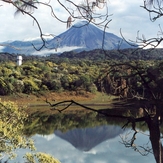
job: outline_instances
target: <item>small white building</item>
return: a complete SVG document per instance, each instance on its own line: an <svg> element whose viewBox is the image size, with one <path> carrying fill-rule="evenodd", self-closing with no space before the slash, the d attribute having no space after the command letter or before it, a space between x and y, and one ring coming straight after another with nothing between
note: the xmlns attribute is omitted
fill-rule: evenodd
<svg viewBox="0 0 163 163"><path fill-rule="evenodd" d="M22 56L17 56L17 65L20 66L22 65L22 59L23 61Z"/></svg>

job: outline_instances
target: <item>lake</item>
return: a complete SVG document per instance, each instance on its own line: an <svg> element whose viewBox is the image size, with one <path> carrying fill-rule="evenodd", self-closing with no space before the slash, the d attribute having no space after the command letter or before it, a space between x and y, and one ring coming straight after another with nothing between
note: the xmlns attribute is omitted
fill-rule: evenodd
<svg viewBox="0 0 163 163"><path fill-rule="evenodd" d="M145 162L152 163L156 162L152 153L143 153L145 149L152 148L149 139L149 134L144 127L137 127L140 133L136 134L134 143L138 146L140 151L136 151L130 147L131 148L127 147L122 143L125 139L126 145L133 137L134 131L129 127L124 130L121 126L126 123L114 118L109 118L101 117L97 117L97 115L93 113L88 113L84 116L80 114L73 118L71 114L69 115L59 115L46 117L46 122L44 116L44 120L38 121L38 125L35 125L35 129L30 133L35 142L36 147L38 152L43 152L48 153L59 159L61 163L138 163ZM17 156L16 162L23 163L23 154L29 150L17 150L18 158ZM88 118L92 122L91 124L87 122ZM83 119L85 119L85 125L82 124L84 123ZM56 121L58 122L58 126L56 126ZM64 127L67 124L70 127ZM65 125L62 121L66 121ZM75 123L71 127L69 125ZM80 122L81 121L80 125L76 122ZM145 156L140 155L145 154ZM62 124L64 125L62 128ZM10 161L13 163L14 161Z"/></svg>

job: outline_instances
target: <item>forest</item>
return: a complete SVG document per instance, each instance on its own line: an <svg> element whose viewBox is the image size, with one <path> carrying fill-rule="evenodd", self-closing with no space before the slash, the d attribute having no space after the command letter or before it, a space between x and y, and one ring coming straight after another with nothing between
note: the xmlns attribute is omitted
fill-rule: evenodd
<svg viewBox="0 0 163 163"><path fill-rule="evenodd" d="M35 94L41 93L45 91L53 91L57 92L68 91L76 91L77 94L82 95L85 91L88 92L94 93L98 91L119 96L123 98L136 97L149 98L151 90L162 96L162 92L160 92L160 88L162 88L163 78L163 61L159 59L161 58L162 49L149 50L142 50L126 49L121 51L115 50L107 51L97 50L99 49L91 51L84 51L79 53L73 52L65 52L59 55L55 54L52 54L48 56L27 56L23 55L23 63L21 66L17 66L16 61L16 54L1 53L0 58L0 95L8 95L16 93Z"/></svg>

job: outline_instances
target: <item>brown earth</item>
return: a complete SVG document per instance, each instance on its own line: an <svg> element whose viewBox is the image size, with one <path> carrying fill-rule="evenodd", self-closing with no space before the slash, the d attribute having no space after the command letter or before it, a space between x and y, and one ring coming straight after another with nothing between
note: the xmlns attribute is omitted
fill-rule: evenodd
<svg viewBox="0 0 163 163"><path fill-rule="evenodd" d="M18 94L7 96L0 96L0 99L1 97L2 101L7 100L13 101L19 104L34 104L41 103L39 104L45 103L46 99L49 101L60 101L67 100L84 101L88 101L94 98L95 94L92 94L88 92L86 92L81 95L75 92L63 92L59 93L53 92L45 92L42 94L34 94L36 95L29 94L31 95L25 94Z"/></svg>
<svg viewBox="0 0 163 163"><path fill-rule="evenodd" d="M25 106L26 110L28 113L41 112L45 112L52 113L52 111L49 104L46 101L46 100L52 104L58 102L68 100L73 100L77 102L83 103L87 103L93 99L96 95L88 92L84 92L81 94L77 93L79 92L72 91L70 92L63 92L59 93L53 92L45 92L41 94L32 95L24 94L19 94L7 96L0 96L1 100L4 101L13 101L17 103L19 107L20 106Z"/></svg>

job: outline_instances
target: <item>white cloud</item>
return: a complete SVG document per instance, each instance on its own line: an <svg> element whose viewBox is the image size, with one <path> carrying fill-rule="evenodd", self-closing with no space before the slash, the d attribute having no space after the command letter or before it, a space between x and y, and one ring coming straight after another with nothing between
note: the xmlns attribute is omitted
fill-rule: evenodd
<svg viewBox="0 0 163 163"><path fill-rule="evenodd" d="M126 39L128 39L135 40L137 35L137 31L139 31L143 34L149 37L155 37L157 36L158 26L159 22L161 22L161 20L155 21L157 22L152 23L149 18L149 14L142 8L139 6L143 5L143 1L141 0L136 1L124 0L116 0L112 2L110 2L109 8L111 13L113 13L112 21L109 25L110 29L109 27L110 32L121 35L120 34L120 29L122 29L122 33Z"/></svg>
<svg viewBox="0 0 163 163"><path fill-rule="evenodd" d="M50 49L52 50L48 49L44 49L39 51L36 51L30 55L44 55L53 54L58 53L56 54L61 53L62 53L66 51L70 51L81 48L83 47L72 46L74 47L70 47L64 46L66 47L63 47L55 49Z"/></svg>
<svg viewBox="0 0 163 163"><path fill-rule="evenodd" d="M132 1L130 0L116 0L112 1L108 1L108 8L109 14L113 14L113 16L108 17L113 20L108 24L109 29L107 31L120 36L120 28L123 34L126 39L135 40L137 36L138 29L142 35L143 34L148 38L157 36L157 31L159 30L158 25L162 23L160 19L153 23L149 19L149 15L144 9L139 6L143 4L143 0ZM21 14L15 17L14 16L15 8L11 5L2 3L0 14L0 22L1 26L0 35L0 42L11 40L23 40L28 38L32 38L39 37L40 35L36 22L35 24L29 16ZM65 31L66 29L66 21L69 14L57 1L51 0L51 4L57 17L61 19L63 22L58 21L57 19L51 16L51 11L49 7L43 5L39 5L37 11L36 9L33 15L35 16L39 22L43 33L47 33L57 35ZM74 7L63 0L62 0L68 8ZM75 0L74 3L78 3L82 1Z"/></svg>

